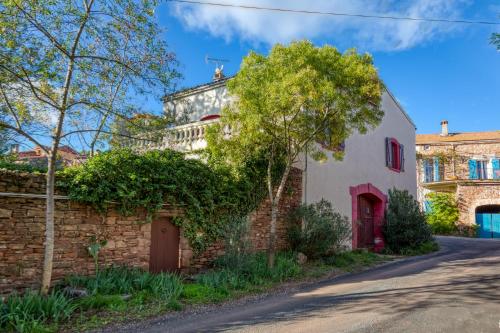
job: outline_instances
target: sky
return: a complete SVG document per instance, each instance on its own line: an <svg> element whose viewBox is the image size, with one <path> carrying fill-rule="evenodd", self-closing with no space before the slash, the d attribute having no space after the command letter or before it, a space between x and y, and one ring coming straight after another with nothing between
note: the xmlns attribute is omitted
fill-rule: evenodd
<svg viewBox="0 0 500 333"><path fill-rule="evenodd" d="M224 63L224 73L229 76L237 72L242 59L251 50L264 54L276 43L288 43L293 40L308 39L318 46L330 44L342 51L354 47L360 52L368 52L372 54L381 78L416 124L418 133L435 133L440 130L440 120L447 119L452 132L500 130L500 53L488 42L492 32L500 32L500 25L477 25L388 20L273 12L165 2L155 11L160 23L165 30L164 37L180 63L179 69L183 76L176 88L184 88L211 81L216 64L205 62L206 56L229 60ZM500 2L491 0L312 0L218 0L213 2L361 14L368 14L431 18L483 20L500 22ZM160 101L149 101L148 107L161 110Z"/></svg>

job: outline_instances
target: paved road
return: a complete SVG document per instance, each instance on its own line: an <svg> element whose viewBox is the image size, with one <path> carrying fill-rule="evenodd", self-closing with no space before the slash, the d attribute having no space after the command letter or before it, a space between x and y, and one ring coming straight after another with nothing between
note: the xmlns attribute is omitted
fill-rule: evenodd
<svg viewBox="0 0 500 333"><path fill-rule="evenodd" d="M439 237L442 250L433 254L392 263L357 274L348 275L319 283L289 295L273 296L257 302L234 308L221 308L208 313L182 318L161 319L142 327L130 330L150 333L163 332L281 332L289 333L300 332L455 332L500 332L500 240L467 239L451 237Z"/></svg>

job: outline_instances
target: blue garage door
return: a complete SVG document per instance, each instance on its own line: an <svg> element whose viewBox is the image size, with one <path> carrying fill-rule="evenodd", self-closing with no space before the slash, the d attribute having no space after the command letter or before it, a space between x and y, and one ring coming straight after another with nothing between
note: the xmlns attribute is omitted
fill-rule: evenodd
<svg viewBox="0 0 500 333"><path fill-rule="evenodd" d="M500 213L492 212L476 212L476 222L479 227L478 232L478 236L481 238L500 238Z"/></svg>

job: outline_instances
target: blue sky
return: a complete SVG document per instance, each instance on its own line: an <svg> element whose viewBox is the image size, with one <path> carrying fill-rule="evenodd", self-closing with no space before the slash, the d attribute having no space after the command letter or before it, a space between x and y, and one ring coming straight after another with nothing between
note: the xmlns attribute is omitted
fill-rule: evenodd
<svg viewBox="0 0 500 333"><path fill-rule="evenodd" d="M251 50L266 54L273 43L305 38L311 39L316 45L331 44L342 50L352 47L364 52L371 52L381 77L417 125L417 133L431 133L439 131L439 122L443 119L449 120L450 132L500 130L500 53L488 42L492 31L500 31L500 26L463 25L330 17L266 12L193 5L163 3L156 12L162 26L166 29L165 37L181 64L180 70L184 77L178 88L186 87L210 81L215 65L204 63L205 56L228 59L224 66L225 73L229 75L237 71L242 58ZM339 0L284 1L272 0L221 0L220 2L327 11L440 18L461 18L476 20L500 21L500 5L498 1L422 0L405 1ZM160 104L150 102L150 107L160 109Z"/></svg>

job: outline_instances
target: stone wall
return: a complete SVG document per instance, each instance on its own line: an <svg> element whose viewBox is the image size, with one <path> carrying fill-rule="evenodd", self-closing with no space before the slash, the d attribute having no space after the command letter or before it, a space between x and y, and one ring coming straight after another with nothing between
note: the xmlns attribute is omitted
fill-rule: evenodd
<svg viewBox="0 0 500 333"><path fill-rule="evenodd" d="M485 181L483 182L466 182L458 184L456 193L459 211L459 224L464 225L470 225L475 224L475 209L480 206L487 205L500 205L500 182L489 182Z"/></svg>
<svg viewBox="0 0 500 333"><path fill-rule="evenodd" d="M108 240L100 254L101 265L120 264L148 269L151 233L151 224L145 223L145 213L141 212L129 217L120 216L117 212L112 211L103 216L87 205L76 203L59 194L56 200L55 227L55 248L53 278L55 282L68 274L94 274L94 264L86 249L92 236ZM43 261L45 222L45 179L43 175L6 171L0 171L0 295L28 287L38 287ZM277 226L278 248L286 248L286 232L285 217L289 210L300 205L302 195L301 191L302 179L300 170L293 169L281 203ZM223 253L223 242L217 242L200 255L195 256L181 230L180 247L180 268L184 271L195 271L208 266L212 260ZM269 235L270 205L267 199L250 217L250 229L249 238L255 250L266 250ZM172 207L166 206L156 215L161 216L179 216L183 212Z"/></svg>
<svg viewBox="0 0 500 333"><path fill-rule="evenodd" d="M294 168L290 171L290 176L285 189L284 194L279 207L279 212L276 229L277 235L277 249L284 249L287 247L286 234L286 215L293 209L298 207L302 201L302 171L298 169ZM258 209L250 215L249 230L249 242L253 250L258 251L267 250L268 246L271 215L271 210L270 199L265 199ZM224 243L221 241L217 242L211 246L202 254L195 256L191 250L187 241L181 237L181 266L184 271L195 271L205 267L214 259L224 253Z"/></svg>

